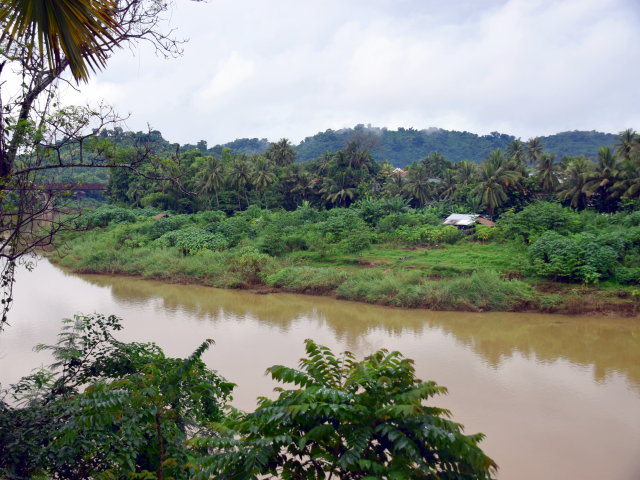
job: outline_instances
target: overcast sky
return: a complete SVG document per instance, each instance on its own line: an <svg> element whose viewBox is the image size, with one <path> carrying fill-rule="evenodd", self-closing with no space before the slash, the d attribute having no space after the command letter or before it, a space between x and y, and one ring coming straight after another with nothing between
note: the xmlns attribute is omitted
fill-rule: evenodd
<svg viewBox="0 0 640 480"><path fill-rule="evenodd" d="M211 0L207 4L176 0L170 20L180 35L190 39L181 58L168 60L157 58L149 48L118 52L106 69L81 90L80 101L104 99L123 113L131 113L126 128L143 131L149 123L169 140L186 144L206 139L210 146L242 137L300 140L321 130L351 127L359 123L390 127L441 128L484 134L495 130L526 138L570 130L597 130L615 133L629 127L640 130L640 0Z"/></svg>

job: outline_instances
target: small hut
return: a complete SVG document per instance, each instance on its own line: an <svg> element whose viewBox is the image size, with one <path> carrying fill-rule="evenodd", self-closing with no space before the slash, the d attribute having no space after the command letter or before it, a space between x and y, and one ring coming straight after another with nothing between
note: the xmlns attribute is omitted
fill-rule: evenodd
<svg viewBox="0 0 640 480"><path fill-rule="evenodd" d="M451 214L444 220L443 225L453 225L457 227L462 230L468 229L478 224L489 226L496 226L495 222L476 214Z"/></svg>

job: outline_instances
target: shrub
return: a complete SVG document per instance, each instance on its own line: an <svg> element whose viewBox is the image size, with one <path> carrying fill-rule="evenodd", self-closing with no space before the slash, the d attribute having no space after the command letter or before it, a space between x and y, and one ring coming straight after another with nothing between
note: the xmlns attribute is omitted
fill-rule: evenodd
<svg viewBox="0 0 640 480"><path fill-rule="evenodd" d="M545 232L551 230L561 234L568 234L572 232L580 231L582 227L582 222L579 215L572 209L568 207L564 207L557 203L545 202L537 202L527 206L522 210L515 214L506 214L501 217L498 223L504 228L506 236L510 238L523 238L525 242L530 243L534 241Z"/></svg>
<svg viewBox="0 0 640 480"><path fill-rule="evenodd" d="M103 206L84 214L79 223L80 227L88 228L105 227L111 224L125 223L126 222L131 223L136 222L137 216L131 211L133 210L110 206Z"/></svg>
<svg viewBox="0 0 640 480"><path fill-rule="evenodd" d="M391 479L432 478L489 480L497 468L494 462L481 451L477 444L484 436L463 434L461 425L448 419L449 412L426 403L430 398L447 391L433 382L423 382L415 377L414 363L399 353L380 350L358 362L349 351L337 356L328 348L306 340L306 357L300 361L300 370L277 365L267 370L275 380L289 385L289 389L279 388L277 399L261 398L256 412L236 418L228 438L203 438L195 442L198 448L215 452L205 465L201 478L226 478Z"/></svg>
<svg viewBox="0 0 640 480"><path fill-rule="evenodd" d="M180 229L191 221L188 215L176 215L157 219L151 219L146 222L136 226L137 231L147 236L151 240L156 240L168 232Z"/></svg>
<svg viewBox="0 0 640 480"><path fill-rule="evenodd" d="M640 284L640 267L634 267L630 268L626 267L618 267L614 273L614 277L617 282L624 285L636 285Z"/></svg>
<svg viewBox="0 0 640 480"><path fill-rule="evenodd" d="M155 244L159 246L170 247L177 247L184 255L188 254L192 255L201 250L207 250L218 251L228 248L228 242L225 237L219 234L212 234L203 229L196 227L189 227L184 229L169 232L163 235Z"/></svg>
<svg viewBox="0 0 640 480"><path fill-rule="evenodd" d="M571 236L563 236L551 230L541 235L529 249L528 254L532 265L538 275L552 278L582 281L588 283L593 283L610 276L618 262L618 254L611 246L607 245L608 238L600 239L591 233L583 233Z"/></svg>
<svg viewBox="0 0 640 480"><path fill-rule="evenodd" d="M357 253L369 248L372 243L373 239L372 234L368 231L354 231L340 241L338 248L342 251L346 253Z"/></svg>
<svg viewBox="0 0 640 480"><path fill-rule="evenodd" d="M368 198L362 199L354 203L351 208L356 209L361 218L369 225L373 227L377 225L381 218L394 214L400 214L409 210L408 201L400 197L394 197L390 198L378 198L374 199Z"/></svg>

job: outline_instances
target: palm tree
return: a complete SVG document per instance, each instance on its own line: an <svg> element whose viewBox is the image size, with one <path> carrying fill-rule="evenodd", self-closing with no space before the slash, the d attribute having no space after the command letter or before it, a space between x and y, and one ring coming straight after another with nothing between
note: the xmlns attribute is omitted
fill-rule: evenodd
<svg viewBox="0 0 640 480"><path fill-rule="evenodd" d="M251 178L251 171L245 155L239 155L232 165L229 178L233 187L236 188L238 197L238 205L240 210L242 207L240 201L240 192L241 190L244 194L247 206L249 202L246 190Z"/></svg>
<svg viewBox="0 0 640 480"><path fill-rule="evenodd" d="M512 169L520 171L523 175L525 172L525 159L526 153L525 144L519 139L514 139L507 148L507 154L508 158L512 165Z"/></svg>
<svg viewBox="0 0 640 480"><path fill-rule="evenodd" d="M270 143L269 147L265 153L265 156L275 163L277 166L284 167L293 164L296 157L296 153L288 139L283 138L277 142Z"/></svg>
<svg viewBox="0 0 640 480"><path fill-rule="evenodd" d="M543 153L539 160L537 165L538 171L538 175L540 179L542 190L547 193L550 193L554 191L560 183L557 174L555 162L555 155Z"/></svg>
<svg viewBox="0 0 640 480"><path fill-rule="evenodd" d="M116 0L3 0L0 10L0 24L4 26L4 31L0 37L2 41L23 43L28 46L28 56L33 55L33 47L37 46L39 55L47 60L51 69L61 71L68 64L75 79L88 81L90 70L94 72L104 67L111 52L122 40L122 29L115 16L117 5Z"/></svg>
<svg viewBox="0 0 640 480"><path fill-rule="evenodd" d="M640 144L640 137L635 130L630 128L620 132L617 138L618 142L616 144L617 152L622 158L626 160L630 160L632 153L636 149L640 154L640 148L638 147Z"/></svg>
<svg viewBox="0 0 640 480"><path fill-rule="evenodd" d="M335 178L329 177L325 178L322 189L320 190L324 195L325 199L335 205L346 206L348 202L354 198L356 193L356 188L348 184L348 180L346 172L339 172Z"/></svg>
<svg viewBox="0 0 640 480"><path fill-rule="evenodd" d="M214 192L217 207L220 207L218 192L222 186L224 179L224 166L221 160L215 157L209 157L207 160L199 187L199 192L208 195Z"/></svg>
<svg viewBox="0 0 640 480"><path fill-rule="evenodd" d="M597 195L602 210L611 211L613 201L612 188L619 179L620 173L619 166L619 159L609 147L600 147L598 154L598 161L595 167L586 177L584 188L590 195Z"/></svg>
<svg viewBox="0 0 640 480"><path fill-rule="evenodd" d="M620 170L620 178L613 186L613 190L617 197L625 197L629 199L640 198L640 155L638 155L622 162Z"/></svg>
<svg viewBox="0 0 640 480"><path fill-rule="evenodd" d="M451 199L455 198L458 192L458 187L459 185L457 181L456 172L452 169L446 169L443 173L442 178L441 189L439 197L442 199Z"/></svg>
<svg viewBox="0 0 640 480"><path fill-rule="evenodd" d="M430 197L433 189L433 184L430 180L429 172L425 166L421 164L415 164L409 167L405 184L403 188L405 195L412 199L416 200L419 206L424 206Z"/></svg>
<svg viewBox="0 0 640 480"><path fill-rule="evenodd" d="M470 185L474 180L476 175L477 165L467 160L465 160L456 164L457 175L456 177L458 182L462 185Z"/></svg>
<svg viewBox="0 0 640 480"><path fill-rule="evenodd" d="M252 176L252 183L261 194L262 192L264 205L266 207L266 192L273 183L276 177L273 171L272 165L266 157L262 155L255 155L253 158L254 162Z"/></svg>
<svg viewBox="0 0 640 480"><path fill-rule="evenodd" d="M489 159L479 168L479 182L474 191L475 200L481 203L491 216L495 210L507 201L508 197L506 189L517 187L521 176L519 172L510 169L499 149L491 153Z"/></svg>
<svg viewBox="0 0 640 480"><path fill-rule="evenodd" d="M534 165L538 163L539 160L543 153L543 147L541 141L539 137L535 137L530 139L527 143L527 153L530 163Z"/></svg>
<svg viewBox="0 0 640 480"><path fill-rule="evenodd" d="M589 195L588 191L585 189L586 179L592 167L591 163L586 157L577 157L570 162L564 173L564 180L559 189L557 196L562 201L568 201L572 208L583 209L588 205Z"/></svg>

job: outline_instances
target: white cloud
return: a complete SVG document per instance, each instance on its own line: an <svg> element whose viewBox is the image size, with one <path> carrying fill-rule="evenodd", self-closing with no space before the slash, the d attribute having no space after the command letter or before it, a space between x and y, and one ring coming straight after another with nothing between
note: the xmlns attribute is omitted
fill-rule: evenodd
<svg viewBox="0 0 640 480"><path fill-rule="evenodd" d="M242 58L235 50L228 58L218 63L218 67L216 73L208 84L196 97L196 108L202 108L202 101L209 102L218 100L226 96L230 96L236 91L242 87L246 80L250 79L255 73L255 64L249 60Z"/></svg>
<svg viewBox="0 0 640 480"><path fill-rule="evenodd" d="M122 51L83 93L83 98L105 97L121 111L132 112L129 128L143 129L148 122L173 141L192 142L205 138L211 145L241 137L290 138L297 141L320 130L370 123L377 126L426 128L432 126L485 133L495 130L526 137L574 129L596 129L615 132L628 127L640 128L640 63L635 52L640 42L640 8L635 0L492 0L453 2L452 6L437 1L399 0L298 2L293 0L253 1L217 0L208 4L179 2L172 20L190 40L181 59L165 61L158 59L146 48L132 58Z"/></svg>

